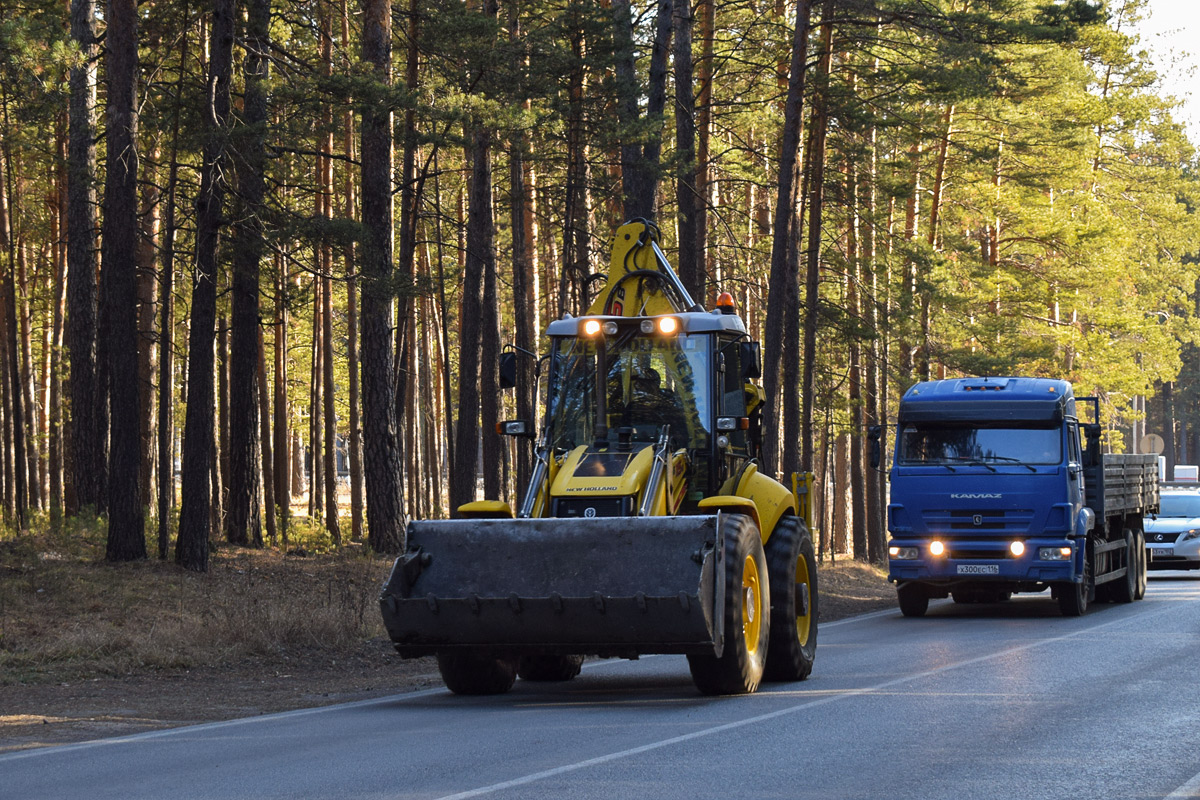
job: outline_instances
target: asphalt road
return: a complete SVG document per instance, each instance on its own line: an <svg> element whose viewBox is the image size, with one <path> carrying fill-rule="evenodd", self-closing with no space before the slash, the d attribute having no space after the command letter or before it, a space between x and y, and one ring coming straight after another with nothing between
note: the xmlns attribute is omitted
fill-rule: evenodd
<svg viewBox="0 0 1200 800"><path fill-rule="evenodd" d="M820 632L816 671L806 683L770 685L752 697L706 698L695 693L682 656L590 663L578 679L560 686L519 682L511 694L483 699L459 697L439 689L350 704L0 755L0 798L500 798L653 798L878 798L882 800L1200 797L1200 700L1194 683L1200 654L1200 574L1152 573L1147 599L1130 605L1099 605L1082 618L1062 618L1047 593L988 607L934 603L922 620L885 612L824 625Z"/></svg>

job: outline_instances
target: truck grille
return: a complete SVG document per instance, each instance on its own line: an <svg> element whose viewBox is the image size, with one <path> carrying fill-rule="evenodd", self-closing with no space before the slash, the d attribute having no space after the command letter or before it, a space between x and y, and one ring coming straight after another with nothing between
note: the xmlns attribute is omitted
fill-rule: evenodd
<svg viewBox="0 0 1200 800"><path fill-rule="evenodd" d="M948 554L949 558L955 560L987 560L992 561L1012 558L1011 554L1007 547L998 549L984 549L957 547L952 544L949 549Z"/></svg>
<svg viewBox="0 0 1200 800"><path fill-rule="evenodd" d="M1034 513L1032 509L993 509L931 509L924 512L923 517L927 530L931 533L952 536L957 535L970 536L983 532L998 532L1008 535L1028 532L1033 521Z"/></svg>

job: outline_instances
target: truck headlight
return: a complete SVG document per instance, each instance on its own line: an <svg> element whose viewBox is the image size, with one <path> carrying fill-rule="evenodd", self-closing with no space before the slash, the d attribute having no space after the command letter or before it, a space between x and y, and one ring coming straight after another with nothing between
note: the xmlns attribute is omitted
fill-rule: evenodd
<svg viewBox="0 0 1200 800"><path fill-rule="evenodd" d="M1019 541L1012 541L1009 547L1011 554L1015 557L1019 557L1023 555L1025 551L1025 546L1023 542Z"/></svg>
<svg viewBox="0 0 1200 800"><path fill-rule="evenodd" d="M1072 555L1072 547L1040 547L1038 550L1038 559L1045 561L1062 561L1069 560Z"/></svg>
<svg viewBox="0 0 1200 800"><path fill-rule="evenodd" d="M901 560L914 560L918 558L918 548L914 547L889 546L889 556L894 559Z"/></svg>
<svg viewBox="0 0 1200 800"><path fill-rule="evenodd" d="M929 543L929 552L932 556L939 557L945 554L946 550L944 543L937 540L935 540Z"/></svg>

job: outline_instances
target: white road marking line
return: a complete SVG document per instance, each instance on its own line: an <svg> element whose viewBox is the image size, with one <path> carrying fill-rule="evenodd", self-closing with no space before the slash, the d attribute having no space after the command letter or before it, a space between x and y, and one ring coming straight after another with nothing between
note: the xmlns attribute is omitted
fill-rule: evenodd
<svg viewBox="0 0 1200 800"><path fill-rule="evenodd" d="M1174 609L1172 605L1160 610L1112 620L1055 637L1037 641L914 674L900 677L869 687L848 690L791 706L771 712L681 735L534 773L455 794L441 796L436 800L464 800L514 788L575 771L616 761L671 746L790 715L808 709L845 699L863 696L896 686L916 681L948 671L1020 653L1049 644L1057 643L1119 624L1131 622L1141 624L1149 616L1156 616ZM1200 775L1195 780L1200 786Z"/></svg>
<svg viewBox="0 0 1200 800"><path fill-rule="evenodd" d="M1195 798L1200 797L1200 772L1163 799L1166 800L1179 800L1183 798Z"/></svg>
<svg viewBox="0 0 1200 800"><path fill-rule="evenodd" d="M61 745L52 745L0 754L0 763L49 754L58 754L149 739L235 727L267 721L313 715L338 710L358 708L417 699L447 692L444 686L418 691L333 705L291 710L283 712L162 729L123 736Z"/></svg>

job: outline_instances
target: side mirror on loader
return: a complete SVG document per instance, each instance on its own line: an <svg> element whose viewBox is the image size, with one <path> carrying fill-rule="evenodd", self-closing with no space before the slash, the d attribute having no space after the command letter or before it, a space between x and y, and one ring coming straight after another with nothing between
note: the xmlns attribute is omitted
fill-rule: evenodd
<svg viewBox="0 0 1200 800"><path fill-rule="evenodd" d="M531 438L535 435L533 426L528 420L510 420L497 423L496 428L497 434L509 436L529 437Z"/></svg>
<svg viewBox="0 0 1200 800"><path fill-rule="evenodd" d="M762 373L760 346L758 342L750 341L744 341L739 344L740 353L741 373L741 379L760 378Z"/></svg>
<svg viewBox="0 0 1200 800"><path fill-rule="evenodd" d="M501 389L515 388L517 384L517 352L510 350L500 354L498 361L498 382Z"/></svg>
<svg viewBox="0 0 1200 800"><path fill-rule="evenodd" d="M870 466L875 469L879 468L882 460L881 447L881 439L882 431L881 426L875 425L868 428L867 434L870 445L869 454Z"/></svg>

